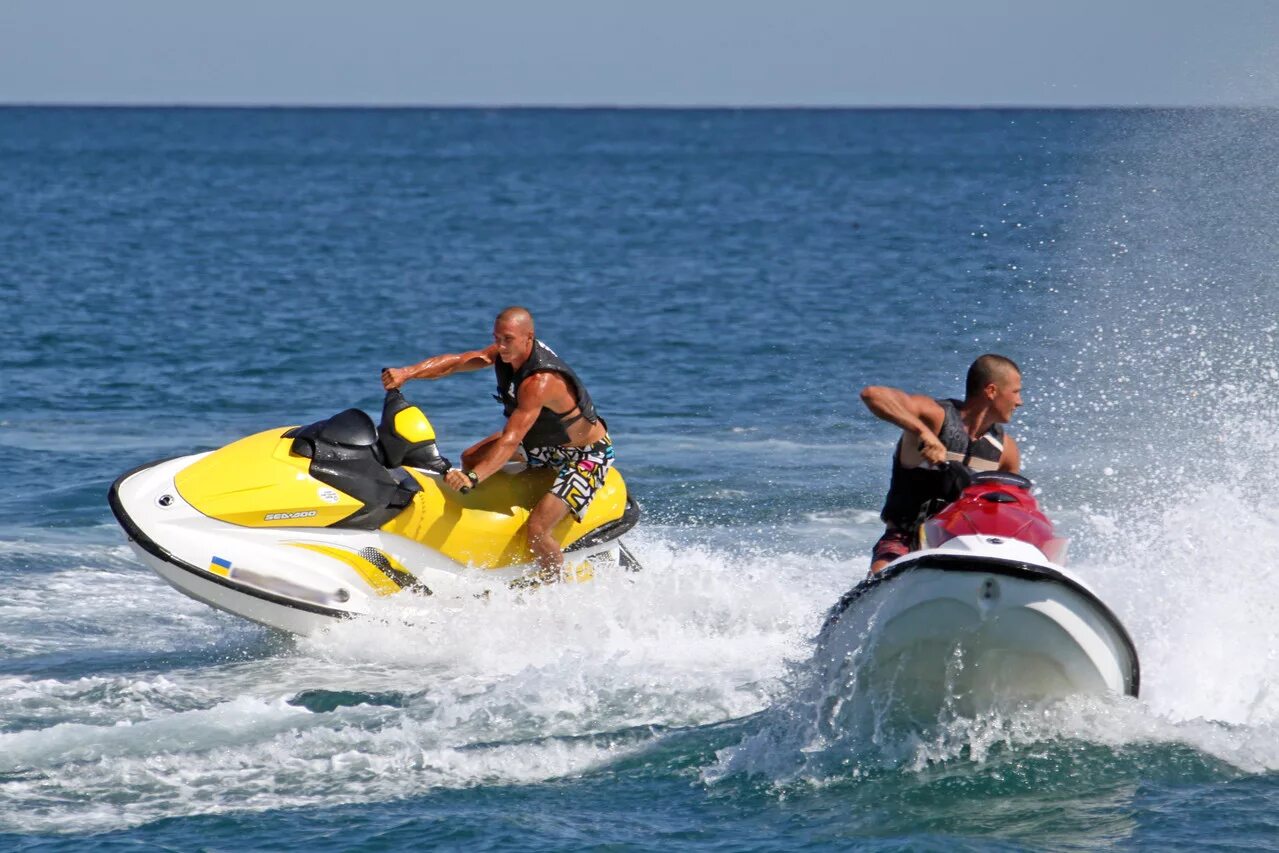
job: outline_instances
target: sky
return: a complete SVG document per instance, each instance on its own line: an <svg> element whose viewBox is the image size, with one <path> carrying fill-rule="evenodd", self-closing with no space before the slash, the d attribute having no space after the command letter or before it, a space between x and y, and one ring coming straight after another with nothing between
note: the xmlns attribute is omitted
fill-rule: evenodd
<svg viewBox="0 0 1279 853"><path fill-rule="evenodd" d="M1279 0L1021 0L791 0L782 3L757 0L451 0L367 0L359 3L330 0L220 0L198 3L175 0L0 0L0 104L99 104L461 106L1104 106L1279 105Z"/></svg>

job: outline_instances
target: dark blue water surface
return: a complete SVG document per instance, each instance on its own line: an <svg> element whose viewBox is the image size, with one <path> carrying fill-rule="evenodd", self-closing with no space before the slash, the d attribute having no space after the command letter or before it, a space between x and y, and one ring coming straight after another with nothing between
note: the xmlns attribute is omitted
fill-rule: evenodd
<svg viewBox="0 0 1279 853"><path fill-rule="evenodd" d="M234 848L563 850L1058 849L1279 849L1279 643L1274 628L1279 531L1271 472L1279 460L1279 114L1241 111L700 111L0 109L0 740L0 846L18 849ZM632 541L646 572L521 602L288 640L180 597L132 556L104 501L108 484L129 467L356 406L380 409L379 368L486 345L495 311L515 302L531 308L540 335L579 370L611 428L620 466L647 513ZM884 742L830 743L809 734L798 696L821 613L864 572L895 433L863 410L856 392L871 382L954 396L972 357L993 349L1023 364L1027 403L1011 428L1085 575L1130 627L1144 660L1141 700L1083 701L1021 717L953 721ZM449 456L498 426L489 373L405 388L430 413Z"/></svg>

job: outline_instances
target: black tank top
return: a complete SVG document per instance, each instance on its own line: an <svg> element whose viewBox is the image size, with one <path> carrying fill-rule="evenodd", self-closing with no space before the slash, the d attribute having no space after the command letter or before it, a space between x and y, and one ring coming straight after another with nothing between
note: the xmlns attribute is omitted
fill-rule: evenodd
<svg viewBox="0 0 1279 853"><path fill-rule="evenodd" d="M927 467L920 453L920 441L914 433L904 431L894 450L890 488L880 517L887 525L910 530L919 520L920 514L930 502L945 497L951 481L944 470ZM1003 449L1004 431L1002 425L996 424L976 440L970 440L959 412L961 401L948 399L938 401L946 414L938 438L946 448L948 461L960 462L972 471L997 471Z"/></svg>
<svg viewBox="0 0 1279 853"><path fill-rule="evenodd" d="M503 404L505 416L509 418L518 406L519 387L529 376L541 372L556 372L564 377L575 394L576 406L568 411L557 413L546 407L542 407L537 419L522 441L524 448L560 446L567 445L572 442L565 428L582 419L594 424L600 420L589 394L576 373L553 350L535 338L531 354L518 371L499 359L494 363L498 394L494 397Z"/></svg>

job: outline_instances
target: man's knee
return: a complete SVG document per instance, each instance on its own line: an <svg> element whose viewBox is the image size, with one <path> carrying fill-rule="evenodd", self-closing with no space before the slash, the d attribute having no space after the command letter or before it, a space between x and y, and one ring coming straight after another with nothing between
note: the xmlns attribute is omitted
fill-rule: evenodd
<svg viewBox="0 0 1279 853"><path fill-rule="evenodd" d="M562 552L550 530L551 526L544 521L530 517L526 530L527 544L536 564L542 568L538 579L543 582L551 582L558 579L563 560Z"/></svg>
<svg viewBox="0 0 1279 853"><path fill-rule="evenodd" d="M568 510L567 506L557 498L547 495L534 509L529 516L526 527L529 543L552 540L551 533L556 524L566 516Z"/></svg>
<svg viewBox="0 0 1279 853"><path fill-rule="evenodd" d="M549 526L541 519L536 516L530 516L526 529L526 534L530 545L541 541L547 534L549 530Z"/></svg>
<svg viewBox="0 0 1279 853"><path fill-rule="evenodd" d="M872 572L876 572L884 566L913 550L915 544L914 538L910 532L896 528L889 527L875 544L872 553Z"/></svg>

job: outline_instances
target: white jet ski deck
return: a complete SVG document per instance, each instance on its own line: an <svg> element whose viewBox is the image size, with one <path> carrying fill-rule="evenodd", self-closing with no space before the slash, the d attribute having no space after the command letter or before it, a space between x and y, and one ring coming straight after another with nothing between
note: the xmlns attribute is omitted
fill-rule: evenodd
<svg viewBox="0 0 1279 853"><path fill-rule="evenodd" d="M312 633L338 619L367 613L373 599L398 594L474 594L477 581L511 581L533 568L524 530L529 511L547 491L554 472L512 465L461 495L441 482L450 463L439 455L433 429L422 411L394 391L387 395L380 430L362 410L351 409L309 426L267 430L214 451L146 464L119 477L109 490L110 507L140 557L173 586L196 600L256 622L298 634ZM571 578L585 581L601 563L638 567L619 538L637 523L640 511L614 468L581 521L567 516L553 531L565 553Z"/></svg>
<svg viewBox="0 0 1279 853"><path fill-rule="evenodd" d="M1137 651L1121 622L1084 582L1048 557L1060 557L1066 548L1029 494L1030 482L1016 475L995 472L976 475L958 499L927 522L921 530L922 548L903 556L846 593L831 612L819 637L819 660L846 676L855 667L858 687L880 697L892 697L915 715L928 718L947 706L967 715L1010 702L1049 700L1075 694L1114 693L1137 696L1140 678Z"/></svg>

